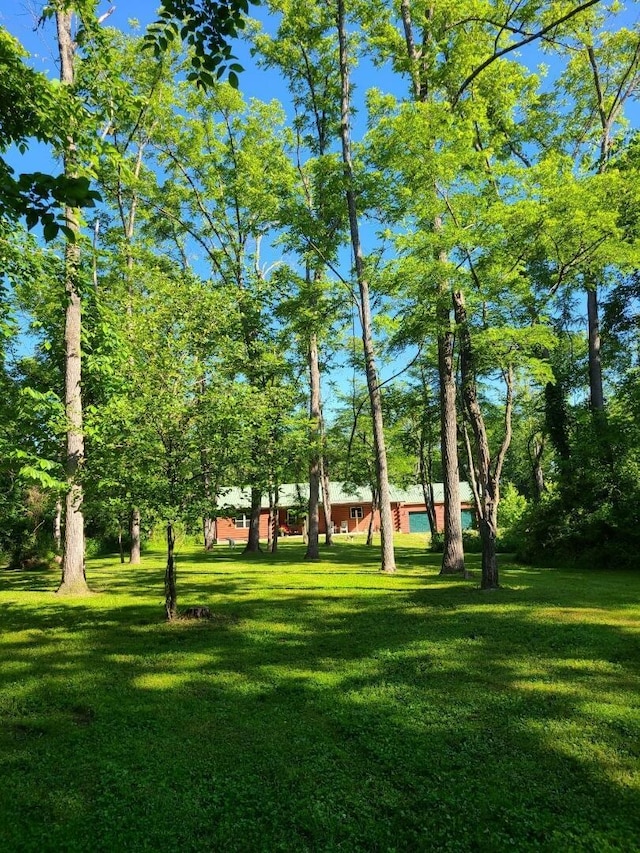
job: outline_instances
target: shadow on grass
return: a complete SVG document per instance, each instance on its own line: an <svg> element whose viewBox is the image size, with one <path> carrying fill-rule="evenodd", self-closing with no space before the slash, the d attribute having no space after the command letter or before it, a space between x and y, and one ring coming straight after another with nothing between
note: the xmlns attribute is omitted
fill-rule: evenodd
<svg viewBox="0 0 640 853"><path fill-rule="evenodd" d="M488 596L463 582L438 579L437 566L400 558L406 570L392 577L351 569L351 545L344 545L345 558L288 567L261 556L250 562L226 553L178 563L180 596L210 603L216 618L210 622L162 624L156 564L124 573L104 563L96 573L110 594L72 602L50 597L33 607L25 597L2 606L3 641L0 647L0 763L2 774L0 848L27 850L201 849L224 850L633 850L638 837L638 645L622 613L596 603L605 585L615 602L620 593L600 576L589 590L558 574L515 570L505 573L510 587ZM572 618L577 591L591 614L591 623ZM287 557L301 558L293 545Z"/></svg>

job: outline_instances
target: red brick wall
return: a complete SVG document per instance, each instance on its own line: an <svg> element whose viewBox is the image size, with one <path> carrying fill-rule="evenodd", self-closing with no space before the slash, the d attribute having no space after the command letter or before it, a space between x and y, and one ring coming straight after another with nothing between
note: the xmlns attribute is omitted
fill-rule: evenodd
<svg viewBox="0 0 640 853"><path fill-rule="evenodd" d="M332 517L335 531L340 533L342 522L346 521L349 533L366 533L371 519L372 503L355 503L347 505L337 505L332 508ZM404 533L409 533L409 512L417 512L424 511L424 504L400 504L392 503L392 514L395 530ZM248 537L248 528L236 528L234 518L229 519L217 518L217 533L219 541L232 538L238 541L246 541ZM268 534L268 510L263 508L260 519L260 538L267 539ZM435 506L437 528L441 533L444 528L444 507L441 503ZM351 518L350 510L353 505L362 507L363 517L359 519ZM279 512L279 523L283 529L286 524L287 510L282 508ZM321 509L319 521L320 532L325 533L324 514ZM375 511L374 530L379 532L380 522L379 511ZM300 524L290 528L292 533L302 533L302 522ZM471 505L463 504L462 509L472 509Z"/></svg>

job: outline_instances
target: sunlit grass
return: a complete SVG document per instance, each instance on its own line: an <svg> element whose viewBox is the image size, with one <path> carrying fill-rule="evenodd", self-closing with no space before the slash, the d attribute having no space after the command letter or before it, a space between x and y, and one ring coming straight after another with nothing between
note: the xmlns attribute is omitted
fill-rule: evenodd
<svg viewBox="0 0 640 853"><path fill-rule="evenodd" d="M54 594L58 576L44 572L0 572L0 698L0 851L26 850L399 850L640 850L640 573L542 571L502 564L503 589L491 594L480 592L478 558L470 557L471 581L438 577L438 557L424 552L424 536L400 537L396 575L378 573L378 549L345 539L317 563L304 562L301 542L283 542L277 555L245 558L240 550L219 546L209 556L183 541L178 558L179 607L203 604L212 610L211 621L163 622L163 553L152 550L135 569L112 558L91 560L87 569L93 596L60 600Z"/></svg>

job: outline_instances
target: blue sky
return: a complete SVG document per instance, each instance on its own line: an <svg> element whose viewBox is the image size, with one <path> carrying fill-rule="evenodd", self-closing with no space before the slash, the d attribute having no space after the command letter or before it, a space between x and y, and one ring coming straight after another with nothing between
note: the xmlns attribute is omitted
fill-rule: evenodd
<svg viewBox="0 0 640 853"><path fill-rule="evenodd" d="M0 24L20 40L31 55L31 62L36 69L52 76L58 76L56 46L52 21L36 29L38 16L44 0L0 0ZM266 71L256 67L245 44L240 43L236 52L245 69L241 77L240 87L246 98L254 97L266 100L276 97L286 105L288 98L286 89L276 71ZM155 19L158 3L153 0L117 0L112 4L103 0L99 4L99 13L103 14L113 7L113 11L108 20L108 25L133 32L129 21L137 19L141 33L147 25ZM369 86L375 85L384 90L395 89L396 93L401 83L384 69L374 69L366 63L361 63L356 80L361 95ZM10 156L10 161L17 171L55 170L44 146L33 145L24 157L18 157L15 153ZM637 25L640 18L640 2L630 2L620 22L628 26ZM523 57L534 66L549 59L530 46ZM631 113L634 126L640 126L640 111L637 104ZM265 11L259 7L252 7L252 13L259 17L265 15ZM359 129L361 129L364 116L363 109L359 116Z"/></svg>

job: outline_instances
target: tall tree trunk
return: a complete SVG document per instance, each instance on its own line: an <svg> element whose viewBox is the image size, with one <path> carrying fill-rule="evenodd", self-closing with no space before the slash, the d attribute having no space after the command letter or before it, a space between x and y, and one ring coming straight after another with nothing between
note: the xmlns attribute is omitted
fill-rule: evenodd
<svg viewBox="0 0 640 853"><path fill-rule="evenodd" d="M488 437L477 394L474 358L463 293L457 291L454 295L455 317L459 329L462 396L473 434L475 454L472 450L471 442L465 432L474 497L478 514L479 528L482 545L482 589L491 590L499 588L499 579L496 549L500 479L506 453L511 442L512 426L513 377L511 367L504 373L507 389L503 438L494 462L491 457Z"/></svg>
<svg viewBox="0 0 640 853"><path fill-rule="evenodd" d="M529 448L532 468L532 476L534 487L534 498L536 502L539 502L546 490L546 487L541 462L544 449L544 437L539 441L536 435L531 440Z"/></svg>
<svg viewBox="0 0 640 853"><path fill-rule="evenodd" d="M438 365L440 392L441 432L441 457L443 473L444 508L444 547L440 574L445 575L465 572L460 500L455 370L454 365L454 335L450 327L451 298L449 284L443 279L438 288L436 309L439 329L438 334ZM420 40L421 46L416 43L412 18L410 0L401 0L400 8L414 99L418 103L427 103L430 97L424 53L428 53L433 43L429 22L433 15L433 7L427 8L422 18L423 24ZM434 231L442 230L441 217L436 217L434 224ZM444 263L448 258L444 251L439 253L439 260Z"/></svg>
<svg viewBox="0 0 640 853"><path fill-rule="evenodd" d="M441 331L438 336L438 360L441 421L441 452L443 476L444 508L444 549L440 574L444 575L465 573L462 531L457 426L456 389L454 361L454 335L450 327L449 308L444 306L440 312Z"/></svg>
<svg viewBox="0 0 640 853"><path fill-rule="evenodd" d="M318 360L317 334L311 333L308 350L308 360L310 383L310 439L311 455L309 467L309 491L308 514L309 523L307 548L304 559L311 560L319 560L319 508L320 486L320 462L322 447L320 398L320 374Z"/></svg>
<svg viewBox="0 0 640 853"><path fill-rule="evenodd" d="M431 536L437 533L437 525L435 513L435 505L432 480L430 468L425 459L423 435L421 435L419 450L419 475L429 526Z"/></svg>
<svg viewBox="0 0 640 853"><path fill-rule="evenodd" d="M278 491L276 491L275 510L274 514L271 544L269 549L270 553L275 553L277 552L280 533L280 529L278 517L279 513L279 496Z"/></svg>
<svg viewBox="0 0 640 853"><path fill-rule="evenodd" d="M175 535L172 523L168 522L166 527L167 549L167 561L164 586L165 590L165 613L168 621L175 619L177 615L177 601L176 580L175 557L174 553L175 541Z"/></svg>
<svg viewBox="0 0 640 853"><path fill-rule="evenodd" d="M251 500L250 523L248 539L247 544L243 553L258 553L261 551L260 546L260 522L262 493L259 488L251 487Z"/></svg>
<svg viewBox="0 0 640 853"><path fill-rule="evenodd" d="M121 191L119 186L118 191L118 201L120 206L127 246L127 282L128 286L127 317L129 328L129 335L131 339L131 322L133 317L134 285L133 273L134 269L134 261L132 249L138 201L137 191L133 194L127 218L122 205ZM137 565L141 563L141 514L139 506L133 506L131 512L131 525L130 564ZM139 177L143 160L144 144L141 144L138 149L134 171L136 181Z"/></svg>
<svg viewBox="0 0 640 853"><path fill-rule="evenodd" d="M123 528L122 523L119 519L118 526L118 542L120 561L121 565L125 563L124 547L123 542Z"/></svg>
<svg viewBox="0 0 640 853"><path fill-rule="evenodd" d="M130 536L131 536L130 551L130 564L135 565L140 564L141 560L141 514L138 507L134 507L131 513Z"/></svg>
<svg viewBox="0 0 640 853"><path fill-rule="evenodd" d="M276 553L278 542L278 530L279 496L280 490L277 484L273 488L269 487L269 511L268 526L267 549L269 553Z"/></svg>
<svg viewBox="0 0 640 853"><path fill-rule="evenodd" d="M587 292L588 330L588 351L590 398L591 411L595 413L604 411L604 400L601 358L601 346L597 286L594 282Z"/></svg>
<svg viewBox="0 0 640 853"><path fill-rule="evenodd" d="M393 540L394 529L391 508L387 459L384 430L381 394L377 370L373 340L370 296L361 243L354 183L354 173L351 152L350 127L350 78L347 51L347 39L344 0L337 0L337 20L339 44L341 88L341 121L340 126L343 164L346 186L346 195L351 239L360 298L359 306L367 381L373 426L376 471L380 504L381 528L381 571L392 574L396 570Z"/></svg>
<svg viewBox="0 0 640 853"><path fill-rule="evenodd" d="M78 286L79 260L79 245L76 238L75 242L67 241L65 252L65 287L67 299L65 322L65 410L67 423L66 444L66 472L68 487L66 502L64 547L61 582L58 593L80 594L87 592L84 557L84 543L83 490L79 476L84 457L83 419L81 389L81 327L82 319L81 302ZM56 14L57 33L60 58L60 75L63 85L72 86L74 82L74 70L73 65L75 48L72 32L72 12L59 10ZM75 176L75 143L71 132L68 137L64 154L64 169L67 176ZM65 208L66 225L79 237L79 225L75 209Z"/></svg>

